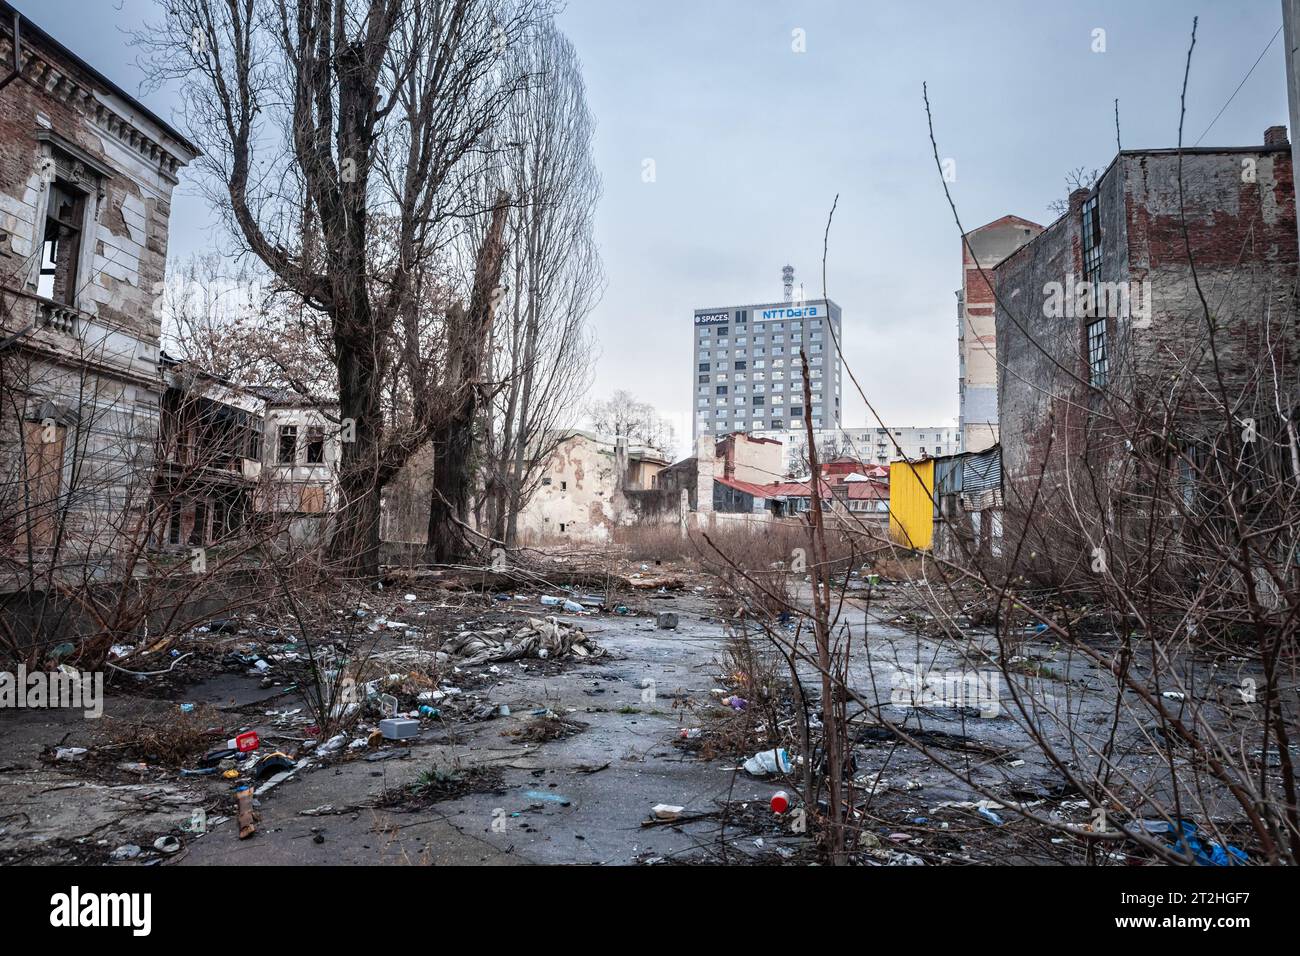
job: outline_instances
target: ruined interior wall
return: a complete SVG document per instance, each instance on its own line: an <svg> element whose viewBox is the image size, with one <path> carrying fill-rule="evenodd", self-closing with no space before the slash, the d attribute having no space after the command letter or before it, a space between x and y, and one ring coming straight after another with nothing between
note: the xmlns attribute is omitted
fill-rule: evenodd
<svg viewBox="0 0 1300 956"><path fill-rule="evenodd" d="M621 495L616 486L617 472L613 445L595 441L584 435L574 435L561 442L551 455L543 473L543 481L519 517L519 533L522 541L568 540L605 541L618 521Z"/></svg>
<svg viewBox="0 0 1300 956"><path fill-rule="evenodd" d="M728 438L726 452L726 475L739 481L762 484L780 480L785 473L783 445L777 441L752 439L741 433Z"/></svg>

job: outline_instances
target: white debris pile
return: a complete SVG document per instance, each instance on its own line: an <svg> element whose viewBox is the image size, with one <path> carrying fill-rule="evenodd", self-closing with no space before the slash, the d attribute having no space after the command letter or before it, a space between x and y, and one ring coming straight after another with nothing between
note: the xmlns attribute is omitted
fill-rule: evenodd
<svg viewBox="0 0 1300 956"><path fill-rule="evenodd" d="M562 657L570 655L582 658L598 658L606 655L606 650L593 642L580 627L559 621L554 617L526 619L522 625L503 626L477 631L462 631L444 644L439 655L469 665L530 657L539 658Z"/></svg>

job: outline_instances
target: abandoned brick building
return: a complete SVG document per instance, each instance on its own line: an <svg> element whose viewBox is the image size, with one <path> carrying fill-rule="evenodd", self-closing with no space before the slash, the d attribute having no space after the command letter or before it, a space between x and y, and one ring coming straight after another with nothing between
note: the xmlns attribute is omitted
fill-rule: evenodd
<svg viewBox="0 0 1300 956"><path fill-rule="evenodd" d="M150 494L147 463L153 450L164 386L159 371L160 317L153 305L164 276L171 197L181 171L198 153L183 136L108 79L0 0L0 273L0 544L12 558L50 552L105 553L129 530L122 516L141 508Z"/></svg>
<svg viewBox="0 0 1300 956"><path fill-rule="evenodd" d="M1263 425L1267 409L1280 409L1288 418L1296 397L1295 285L1297 270L1296 210L1291 152L1284 127L1271 127L1261 145L1248 147L1122 150L1091 188L1070 193L1068 212L994 267L1001 446L1007 509L1049 518L1064 511L1095 511L1100 536L1114 516L1149 506L1133 504L1152 480L1179 468L1188 495L1198 461L1226 450L1222 437L1259 419L1263 446L1278 436Z"/></svg>

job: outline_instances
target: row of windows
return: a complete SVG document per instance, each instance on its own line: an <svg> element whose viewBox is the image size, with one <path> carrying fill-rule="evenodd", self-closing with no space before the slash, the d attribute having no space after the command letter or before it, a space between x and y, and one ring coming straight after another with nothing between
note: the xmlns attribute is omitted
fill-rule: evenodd
<svg viewBox="0 0 1300 956"><path fill-rule="evenodd" d="M297 464L298 427L294 425L280 425L278 429L277 464ZM323 464L325 460L324 454L325 438L324 428L320 426L309 426L306 431L305 460L307 464Z"/></svg>
<svg viewBox="0 0 1300 956"><path fill-rule="evenodd" d="M766 360L758 359L751 363L747 360L737 360L733 363L722 361L713 363L707 362L698 362L698 371L705 372L712 370L721 372L725 372L732 368L738 372L749 370L766 370ZM824 361L822 356L816 355L810 359L810 367L821 367ZM776 359L773 363L773 368L783 367L784 362ZM783 373L774 371L774 378L782 377Z"/></svg>
<svg viewBox="0 0 1300 956"><path fill-rule="evenodd" d="M698 430L702 431L751 430L755 431L774 430L785 430L787 421L783 419L773 419L769 420L755 419L748 422L739 419L731 423L725 422L713 423L702 419L697 421ZM821 428L821 419L813 418L813 428ZM791 427L801 424L798 420L791 418L790 423Z"/></svg>
<svg viewBox="0 0 1300 956"><path fill-rule="evenodd" d="M762 320L752 326L748 326L748 311L743 311L737 314L736 326L745 325L756 334L786 331L787 325L785 321ZM707 335L713 332L719 335L727 335L730 331L729 326L717 325L713 326L705 325L699 325L696 330L703 335ZM822 328L824 319L820 318L808 318L808 327L811 331ZM790 320L788 324L788 330L793 333L803 330L803 320Z"/></svg>
<svg viewBox="0 0 1300 956"><path fill-rule="evenodd" d="M730 409L720 406L713 415L717 418L727 418L732 415L740 412L740 408ZM782 401L774 401L770 409L771 413L779 415L785 414ZM802 406L790 406L790 413L791 417L802 417L803 411ZM709 408L697 410L697 417L701 420L706 420L709 416ZM814 407L814 414L821 415L825 409L819 405ZM742 398L736 401L736 405L742 407L746 406ZM761 407L764 402L756 400L755 405Z"/></svg>
<svg viewBox="0 0 1300 956"><path fill-rule="evenodd" d="M738 366L743 367L752 360L754 367L765 367L767 358L762 348L755 350L753 354L737 352L734 357ZM701 363L701 370L712 359L716 360L717 367L725 367L727 359L732 357L727 350L717 350L716 352L702 351L697 355L697 362ZM787 362L783 356L781 348L774 348L771 364L773 368L784 368ZM820 346L814 346L807 352L814 364L821 364L822 350ZM791 358L790 366L795 369L802 363L796 358Z"/></svg>
<svg viewBox="0 0 1300 956"><path fill-rule="evenodd" d="M729 390L732 386L727 384L715 384L714 389L714 395L727 395ZM754 382L751 390L756 393L765 393L767 383ZM784 392L784 382L772 382L771 387L772 392ZM812 381L810 387L811 391L818 392L822 391L822 381ZM744 383L736 383L734 387L735 393L745 392L748 386ZM706 395L710 392L707 384L703 384L697 390L698 395ZM797 388L791 388L792 393L801 390ZM702 384L708 381L706 377L701 379ZM838 385L835 390L838 397ZM725 377L720 380L725 382Z"/></svg>

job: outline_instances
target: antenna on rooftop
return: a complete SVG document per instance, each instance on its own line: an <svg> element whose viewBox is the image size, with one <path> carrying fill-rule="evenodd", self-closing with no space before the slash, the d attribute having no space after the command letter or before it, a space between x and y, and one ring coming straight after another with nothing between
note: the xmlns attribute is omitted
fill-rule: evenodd
<svg viewBox="0 0 1300 956"><path fill-rule="evenodd" d="M784 301L788 303L792 301L793 297L794 275L794 268L788 264L782 270L784 294Z"/></svg>

